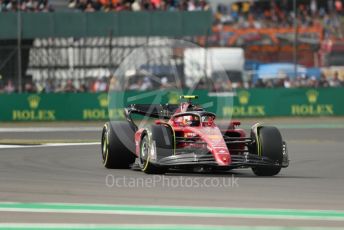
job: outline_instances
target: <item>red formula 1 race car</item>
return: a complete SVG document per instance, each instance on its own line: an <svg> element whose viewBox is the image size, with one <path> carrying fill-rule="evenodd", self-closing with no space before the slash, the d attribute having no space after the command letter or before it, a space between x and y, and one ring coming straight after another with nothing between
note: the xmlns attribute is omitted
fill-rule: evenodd
<svg viewBox="0 0 344 230"><path fill-rule="evenodd" d="M187 98L188 102L183 102L179 105L153 105L133 104L124 109L127 122L119 121L108 122L104 125L101 142L103 165L107 168L137 168L146 173L158 174L180 169L186 170L209 171L229 170L237 168L251 168L257 176L272 176L278 174L283 167L288 167L289 163L286 145L281 136L279 130L275 127L256 125L252 126L250 135L248 137L244 130L239 128L240 122L232 121L223 128L215 123L216 115L192 103L192 98L196 100L197 96L181 96L182 100ZM137 127L131 115L137 114L156 119L154 124L147 124L142 127Z"/></svg>

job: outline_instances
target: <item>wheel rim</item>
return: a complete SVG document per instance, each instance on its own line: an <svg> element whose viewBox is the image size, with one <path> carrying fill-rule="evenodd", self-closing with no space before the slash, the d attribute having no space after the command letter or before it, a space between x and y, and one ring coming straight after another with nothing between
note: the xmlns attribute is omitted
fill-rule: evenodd
<svg viewBox="0 0 344 230"><path fill-rule="evenodd" d="M149 146L148 141L146 136L145 136L142 141L140 153L140 163L142 168L145 168L148 162L149 154Z"/></svg>

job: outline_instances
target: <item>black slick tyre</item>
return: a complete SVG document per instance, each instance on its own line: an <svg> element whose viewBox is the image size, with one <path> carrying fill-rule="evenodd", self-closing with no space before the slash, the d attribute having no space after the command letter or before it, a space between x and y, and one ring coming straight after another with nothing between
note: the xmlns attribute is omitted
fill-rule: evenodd
<svg viewBox="0 0 344 230"><path fill-rule="evenodd" d="M126 122L114 121L116 122L109 122L105 123L102 131L101 144L102 162L105 167L111 169L122 169L129 168L131 164L135 162L134 147L135 146L134 139L134 131L130 125Z"/></svg>
<svg viewBox="0 0 344 230"><path fill-rule="evenodd" d="M283 141L281 135L279 131L276 127L264 126L259 128L258 135L257 139L258 143L255 149L256 154L261 156L266 157L275 162L281 165L283 158ZM281 170L281 166L257 166L252 168L252 170L256 176L273 176L278 174Z"/></svg>

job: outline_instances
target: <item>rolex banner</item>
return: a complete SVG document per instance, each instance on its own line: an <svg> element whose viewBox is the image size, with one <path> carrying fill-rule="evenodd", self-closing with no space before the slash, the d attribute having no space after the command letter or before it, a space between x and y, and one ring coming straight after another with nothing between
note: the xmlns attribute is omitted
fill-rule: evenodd
<svg viewBox="0 0 344 230"><path fill-rule="evenodd" d="M174 104L179 103L179 96L182 92L167 91L137 92L132 91L123 93L119 92L113 93L109 95L106 93L72 93L50 94L0 94L0 121L55 121L72 120L76 121L97 120L107 120L109 117L114 118L124 119L123 108L129 104L160 104L169 103ZM326 88L322 89L261 89L239 90L232 93L215 93L204 91L197 91L192 93L199 95L199 99L194 102L203 105L210 111L216 113L219 118L227 118L231 116L238 118L243 117L286 116L327 116L344 115L344 89L338 88Z"/></svg>

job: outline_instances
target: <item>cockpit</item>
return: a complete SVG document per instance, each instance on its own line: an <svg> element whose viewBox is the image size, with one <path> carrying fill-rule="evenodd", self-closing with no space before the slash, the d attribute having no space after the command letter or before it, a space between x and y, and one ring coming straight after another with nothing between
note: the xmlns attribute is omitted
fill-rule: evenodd
<svg viewBox="0 0 344 230"><path fill-rule="evenodd" d="M207 126L209 127L214 126L215 122L214 123L215 119L215 116L213 115L206 114L208 115L202 115L201 118L201 123L203 127L207 127Z"/></svg>
<svg viewBox="0 0 344 230"><path fill-rule="evenodd" d="M184 113L186 114L182 114L175 116L172 120L172 121L176 126L180 126L185 127L185 126L196 127L201 126L206 127L210 127L214 125L215 115L209 114L194 114Z"/></svg>

